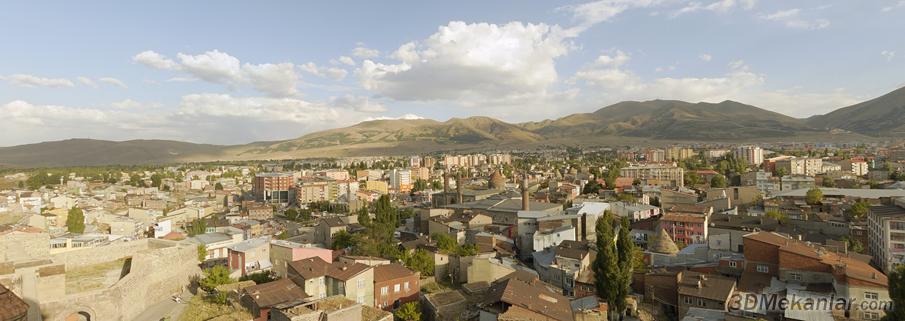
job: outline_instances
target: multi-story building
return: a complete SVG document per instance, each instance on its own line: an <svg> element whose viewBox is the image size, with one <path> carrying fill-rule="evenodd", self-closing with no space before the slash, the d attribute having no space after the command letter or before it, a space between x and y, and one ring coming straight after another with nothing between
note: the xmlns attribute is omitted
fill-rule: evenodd
<svg viewBox="0 0 905 321"><path fill-rule="evenodd" d="M885 273L889 273L894 269L896 265L905 263L905 210L901 207L893 205L871 206L868 216L868 239L870 252L874 254L873 259L875 264Z"/></svg>
<svg viewBox="0 0 905 321"><path fill-rule="evenodd" d="M310 177L308 178L303 178L294 188L296 200L298 204L306 204L319 201L334 201L339 193L338 186L335 180L329 179L322 177Z"/></svg>
<svg viewBox="0 0 905 321"><path fill-rule="evenodd" d="M290 191L294 184L294 176L290 173L269 172L271 173L260 173L256 175L253 181L253 191L256 201L260 202L279 203L290 203Z"/></svg>
<svg viewBox="0 0 905 321"><path fill-rule="evenodd" d="M406 192L410 191L413 187L412 173L410 169L393 169L390 173L390 185L392 189L398 192Z"/></svg>
<svg viewBox="0 0 905 321"><path fill-rule="evenodd" d="M782 170L788 175L797 175L814 176L823 172L823 162L821 158L788 158L776 161L775 167L777 171Z"/></svg>
<svg viewBox="0 0 905 321"><path fill-rule="evenodd" d="M862 176L867 175L869 170L869 166L867 162L862 160L846 160L841 163L842 171L845 172L850 173L855 176Z"/></svg>
<svg viewBox="0 0 905 321"><path fill-rule="evenodd" d="M747 275L759 278L775 278L788 284L795 284L799 287L828 289L824 297L847 298L855 300L850 310L837 312L846 314L848 318L855 320L878 320L885 314L882 303L890 301L887 276L860 258L846 253L838 253L812 243L802 241L773 232L755 232L743 236L743 251L745 259L743 278Z"/></svg>
<svg viewBox="0 0 905 321"><path fill-rule="evenodd" d="M326 177L327 178L338 181L344 181L350 179L348 171L340 169L330 169L318 172L317 175L318 176Z"/></svg>
<svg viewBox="0 0 905 321"><path fill-rule="evenodd" d="M665 209L665 213L660 219L660 227L666 231L675 242L681 242L684 244L695 244L706 243L708 238L708 230L710 217L713 212L713 208L708 206L677 204Z"/></svg>
<svg viewBox="0 0 905 321"><path fill-rule="evenodd" d="M736 159L742 159L746 161L748 165L760 166L764 160L763 153L763 149L758 146L752 146L740 146L736 148L735 153Z"/></svg>
<svg viewBox="0 0 905 321"><path fill-rule="evenodd" d="M676 187L684 187L684 169L673 164L669 165L657 164L645 164L630 166L620 169L620 176L640 180L642 184L659 186Z"/></svg>
<svg viewBox="0 0 905 321"><path fill-rule="evenodd" d="M288 278L304 289L309 296L319 298L336 295L341 295L360 304L374 306L374 268L365 264L336 262L328 263L318 256L289 263Z"/></svg>
<svg viewBox="0 0 905 321"><path fill-rule="evenodd" d="M374 306L389 311L391 311L408 302L415 302L419 300L420 286L420 275L399 264L393 263L389 264L378 265L374 267Z"/></svg>
<svg viewBox="0 0 905 321"><path fill-rule="evenodd" d="M235 278L263 271L269 271L272 266L270 259L270 236L247 240L227 247L228 251L228 266L231 272L231 276Z"/></svg>
<svg viewBox="0 0 905 321"><path fill-rule="evenodd" d="M695 152L693 149L685 147L677 147L673 146L666 149L666 159L669 160L677 161L686 159L691 158L695 156Z"/></svg>
<svg viewBox="0 0 905 321"><path fill-rule="evenodd" d="M661 149L650 149L646 151L645 151L644 155L647 162L662 162L667 160L665 151Z"/></svg>

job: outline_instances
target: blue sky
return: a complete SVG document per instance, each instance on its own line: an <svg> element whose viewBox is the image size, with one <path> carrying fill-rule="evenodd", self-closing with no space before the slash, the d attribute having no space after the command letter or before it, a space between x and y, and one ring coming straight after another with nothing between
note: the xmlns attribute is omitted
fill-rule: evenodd
<svg viewBox="0 0 905 321"><path fill-rule="evenodd" d="M681 0L608 0L604 1L474 1L438 2L413 1L309 2L268 2L180 1L132 3L117 1L65 2L26 1L0 4L0 112L4 117L0 146L73 138L123 139L172 139L206 143L231 144L296 137L311 132L379 118L422 117L443 120L453 117L490 116L513 122L539 120L590 111L623 100L673 99L716 102L729 99L803 118L874 97L905 85L905 0L849 1Z"/></svg>

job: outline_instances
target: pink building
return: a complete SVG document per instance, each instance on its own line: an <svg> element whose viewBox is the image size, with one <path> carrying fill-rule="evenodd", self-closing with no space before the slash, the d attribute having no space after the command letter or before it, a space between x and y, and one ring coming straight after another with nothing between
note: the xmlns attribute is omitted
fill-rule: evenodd
<svg viewBox="0 0 905 321"><path fill-rule="evenodd" d="M333 262L333 257L332 250L316 247L309 244L304 244L282 240L275 240L271 242L271 249L270 253L273 266L272 270L277 277L286 277L289 263L300 260L313 257L319 257L326 262Z"/></svg>
<svg viewBox="0 0 905 321"><path fill-rule="evenodd" d="M664 229L676 243L693 244L706 243L708 236L708 227L710 215L713 213L713 208L709 206L705 206L685 204L677 204L666 208L665 213L660 219L660 227Z"/></svg>

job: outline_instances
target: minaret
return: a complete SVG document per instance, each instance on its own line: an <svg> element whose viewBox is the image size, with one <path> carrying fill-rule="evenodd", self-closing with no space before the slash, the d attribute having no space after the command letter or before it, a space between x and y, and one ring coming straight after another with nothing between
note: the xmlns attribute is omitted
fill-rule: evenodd
<svg viewBox="0 0 905 321"><path fill-rule="evenodd" d="M444 172L443 177L443 183L444 189L443 198L445 202L445 205L450 205L449 186L449 176L447 172Z"/></svg>
<svg viewBox="0 0 905 321"><path fill-rule="evenodd" d="M457 204L462 204L463 202L462 177L461 172L458 172L456 178L457 187L456 185L457 194Z"/></svg>
<svg viewBox="0 0 905 321"><path fill-rule="evenodd" d="M528 188L527 183L528 185L528 175L523 173L521 185L522 205L522 210L525 211L529 211L530 209L529 197Z"/></svg>

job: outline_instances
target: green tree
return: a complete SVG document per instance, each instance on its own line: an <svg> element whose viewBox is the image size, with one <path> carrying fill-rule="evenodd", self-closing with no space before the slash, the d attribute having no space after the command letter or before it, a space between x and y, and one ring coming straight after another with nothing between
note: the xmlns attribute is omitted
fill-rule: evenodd
<svg viewBox="0 0 905 321"><path fill-rule="evenodd" d="M599 297L610 304L610 315L620 315L626 306L625 299L630 290L629 286L631 279L633 260L633 250L634 246L630 237L628 221L624 218L621 224L617 223L612 212L606 211L603 217L597 221L596 231L598 254L593 264L592 269L595 275L595 286ZM620 228L618 235L620 240L616 240L616 225Z"/></svg>
<svg viewBox="0 0 905 321"><path fill-rule="evenodd" d="M80 234L84 232L85 228L85 217L82 208L74 207L69 210L66 223L67 229L70 233Z"/></svg>
<svg viewBox="0 0 905 321"><path fill-rule="evenodd" d="M207 247L203 244L199 244L197 247L197 257L200 263L205 261L208 254Z"/></svg>
<svg viewBox="0 0 905 321"><path fill-rule="evenodd" d="M218 181L215 185L215 190L223 190L224 188L224 186L219 182Z"/></svg>
<svg viewBox="0 0 905 321"><path fill-rule="evenodd" d="M711 179L710 184L712 188L724 188L728 186L726 176L718 174L714 175Z"/></svg>
<svg viewBox="0 0 905 321"><path fill-rule="evenodd" d="M421 276L431 276L434 274L435 262L432 254L422 249L416 249L411 255L407 254L409 252L401 252L400 259L406 267L416 272L420 272Z"/></svg>
<svg viewBox="0 0 905 321"><path fill-rule="evenodd" d="M358 219L358 223L364 226L368 226L371 224L371 220L369 212L367 206L362 206L358 211L357 217Z"/></svg>
<svg viewBox="0 0 905 321"><path fill-rule="evenodd" d="M413 185L412 192L415 192L422 191L429 188L429 183L425 180L419 178L415 181Z"/></svg>
<svg viewBox="0 0 905 321"><path fill-rule="evenodd" d="M284 211L284 216L289 220L296 221L299 217L299 210L293 207Z"/></svg>
<svg viewBox="0 0 905 321"><path fill-rule="evenodd" d="M848 212L850 219L855 221L859 221L868 214L869 210L869 203L864 200L860 200L851 206Z"/></svg>
<svg viewBox="0 0 905 321"><path fill-rule="evenodd" d="M823 191L816 187L813 188L809 189L806 194L806 203L810 205L817 205L822 203L823 197Z"/></svg>
<svg viewBox="0 0 905 321"><path fill-rule="evenodd" d="M582 191L582 194L598 194L600 190L604 188L604 187L595 180L592 180L585 184L585 185Z"/></svg>
<svg viewBox="0 0 905 321"><path fill-rule="evenodd" d="M825 187L831 188L836 187L835 181L833 178L826 176L824 176L822 180L822 184L824 188Z"/></svg>
<svg viewBox="0 0 905 321"><path fill-rule="evenodd" d="M236 281L229 277L229 271L227 267L222 265L216 265L203 271L204 276L199 283L202 288L208 291L213 291L217 286L227 284L233 283Z"/></svg>
<svg viewBox="0 0 905 321"><path fill-rule="evenodd" d="M685 185L691 186L695 186L701 183L701 177L694 172L690 171L686 171L684 175L684 181Z"/></svg>
<svg viewBox="0 0 905 321"><path fill-rule="evenodd" d="M406 321L420 321L422 315L421 311L420 306L417 302L410 302L404 304L398 309L394 313L395 317L399 320Z"/></svg>
<svg viewBox="0 0 905 321"><path fill-rule="evenodd" d="M766 218L767 217L772 218L780 222L780 224L785 223L787 220L787 216L784 214L778 211L774 210L770 210L765 213Z"/></svg>
<svg viewBox="0 0 905 321"><path fill-rule="evenodd" d="M207 233L206 232L207 226L206 227L206 222L204 219L198 218L199 219L194 219L190 224L188 232L189 236L194 236Z"/></svg>
<svg viewBox="0 0 905 321"><path fill-rule="evenodd" d="M157 188L159 188L161 185L163 176L157 173L155 173L151 175L151 179L152 183L151 186Z"/></svg>
<svg viewBox="0 0 905 321"><path fill-rule="evenodd" d="M356 245L356 238L350 233L346 231L340 231L333 235L333 240L332 249L336 250L341 249L352 247Z"/></svg>
<svg viewBox="0 0 905 321"><path fill-rule="evenodd" d="M887 321L892 321L905 320L905 265L898 265L892 273L890 273L888 278L889 296L892 301L892 309L887 311L882 320Z"/></svg>

